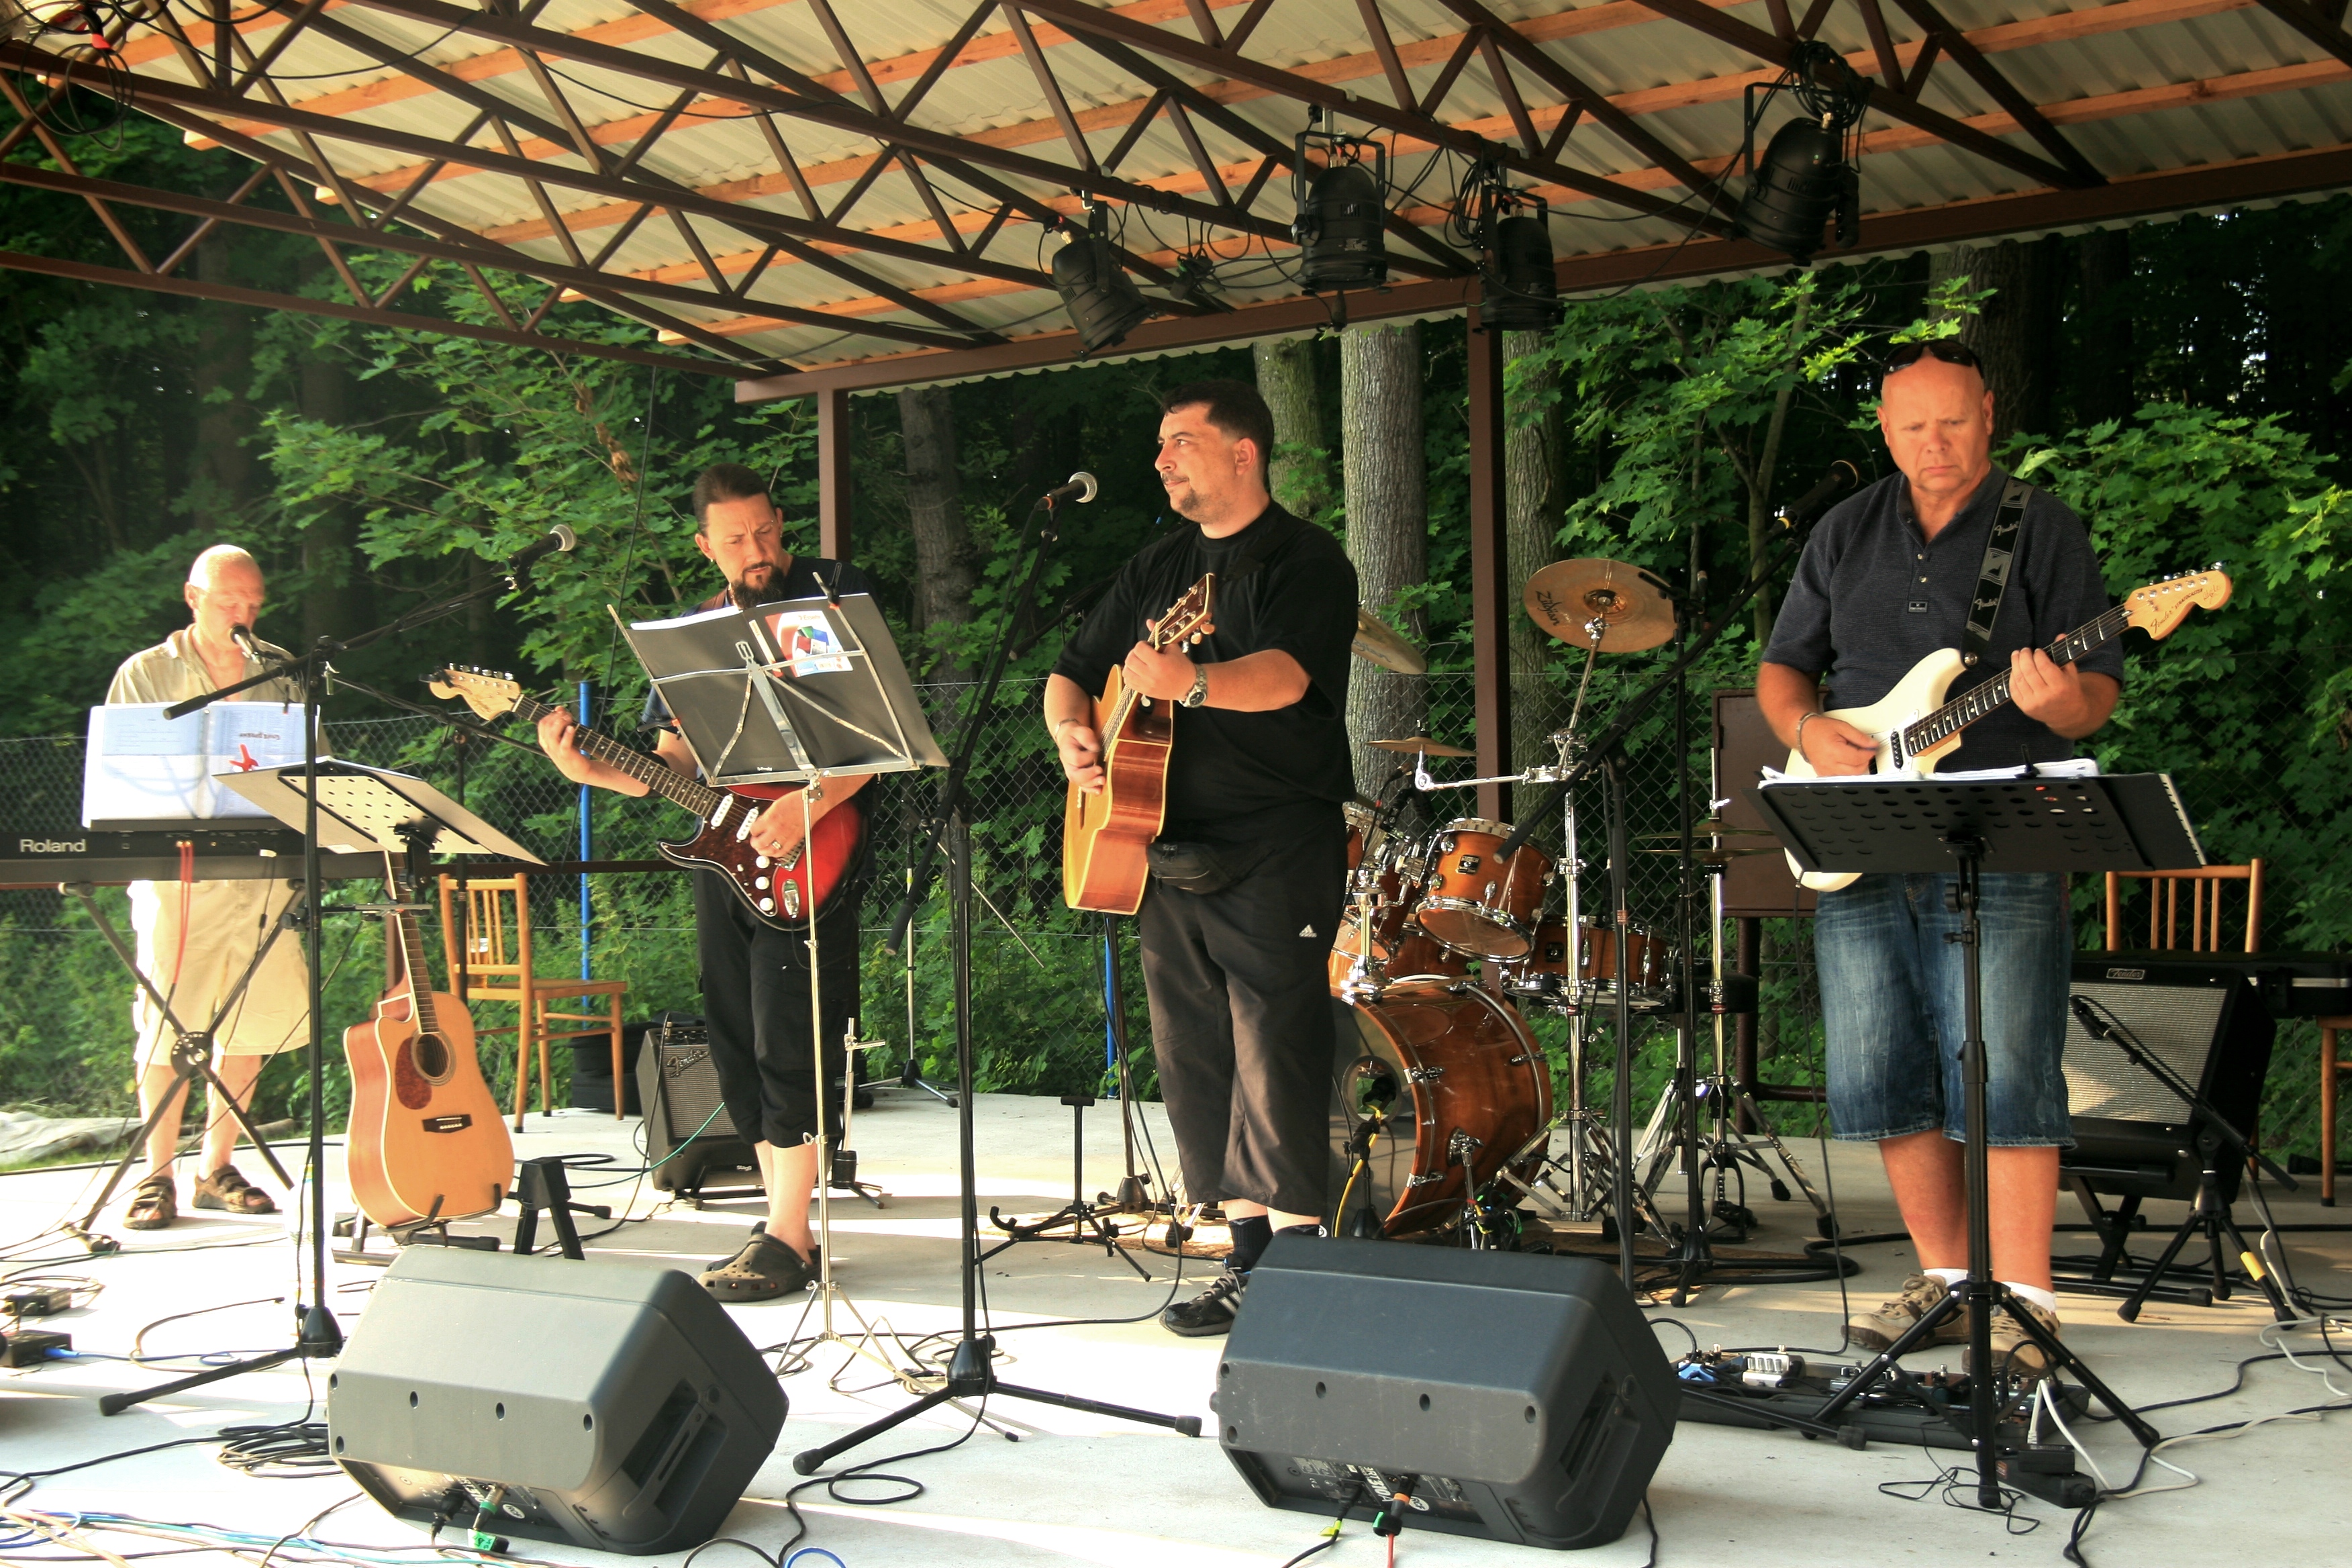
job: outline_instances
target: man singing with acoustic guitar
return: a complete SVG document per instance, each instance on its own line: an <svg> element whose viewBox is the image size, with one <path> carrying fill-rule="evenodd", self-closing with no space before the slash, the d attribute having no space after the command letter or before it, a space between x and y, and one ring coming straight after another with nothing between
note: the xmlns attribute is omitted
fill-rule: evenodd
<svg viewBox="0 0 2352 1568"><path fill-rule="evenodd" d="M1138 553L1066 647L1048 680L1044 712L1072 784L1099 792L1105 777L1093 700L1118 665L1128 688L1175 712L1164 824L1139 916L1157 1066L1190 1197L1221 1202L1234 1240L1229 1267L1205 1292L1162 1313L1162 1324L1181 1336L1223 1334L1234 1321L1250 1271L1277 1229L1318 1227L1327 1195L1334 1029L1327 963L1344 895L1346 832L1340 807L1354 793L1344 720L1356 608L1356 574L1336 539L1274 504L1266 482L1273 418L1255 388L1228 380L1181 385L1163 398L1156 467L1172 509L1190 521ZM1153 647L1150 621L1213 573L1213 631L1191 647Z"/></svg>
<svg viewBox="0 0 2352 1568"><path fill-rule="evenodd" d="M711 1055L730 1118L740 1134L753 1142L768 1199L768 1215L737 1252L699 1275L705 1289L730 1302L765 1300L804 1289L816 1272L808 1209L816 1173L817 1078L805 921L780 931L753 915L728 877L698 868L693 876L700 983ZM782 521L758 474L737 464L718 464L699 475L694 491L697 548L722 572L727 587L697 607L713 610L730 598L743 609L784 600L871 592L857 568L826 559L794 556L783 544ZM862 864L852 864L821 908L816 920L827 1091L826 1126L840 1127L841 1044L856 1004ZM635 797L648 794L647 783L580 750L574 716L558 710L539 721L540 743L567 778ZM779 862L789 860L803 840L803 806L797 790L740 785L736 793L773 797L749 829L751 847ZM677 773L694 777L695 764L657 692L649 696L644 722L662 729L655 751ZM852 802L867 775L827 779L806 807L812 825L838 811L860 812ZM862 837L852 858L862 862Z"/></svg>

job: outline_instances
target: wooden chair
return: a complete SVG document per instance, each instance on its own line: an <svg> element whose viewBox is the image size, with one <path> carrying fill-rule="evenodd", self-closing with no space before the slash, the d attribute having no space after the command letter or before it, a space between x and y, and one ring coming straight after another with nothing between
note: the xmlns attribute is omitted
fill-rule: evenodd
<svg viewBox="0 0 2352 1568"><path fill-rule="evenodd" d="M534 967L525 873L503 878L467 879L464 883L465 917L461 933L455 904L459 880L445 874L440 881L440 905L449 991L471 1003L488 1001L517 1007L515 1025L477 1026L477 1036L512 1030L518 1037L513 1130L523 1131L531 1050L536 1043L542 1115L552 1110L548 1042L607 1033L611 1041L616 1120L624 1115L622 1000L627 982L538 974ZM552 1004L573 999L584 1004L602 998L601 1012L559 1012ZM463 956L465 988L457 984L459 956Z"/></svg>
<svg viewBox="0 0 2352 1568"><path fill-rule="evenodd" d="M2352 1034L2352 1016L2319 1017L2321 1088L2320 1107L2320 1190L2322 1205L2335 1207L2337 1153L2336 1135L2339 1084L2344 1078L2352 1075L2352 1058L2340 1054L2339 1035Z"/></svg>
<svg viewBox="0 0 2352 1568"><path fill-rule="evenodd" d="M2105 950L2112 952L2125 949L2122 882L2126 879L2150 884L2146 942L2130 944L2145 950L2183 950L2180 895L2185 885L2189 898L2185 951L2216 952L2226 951L2222 941L2224 885L2233 882L2245 882L2242 951L2249 953L2260 951L2263 861L2258 858L2243 865L2210 866L2190 870L2105 874Z"/></svg>

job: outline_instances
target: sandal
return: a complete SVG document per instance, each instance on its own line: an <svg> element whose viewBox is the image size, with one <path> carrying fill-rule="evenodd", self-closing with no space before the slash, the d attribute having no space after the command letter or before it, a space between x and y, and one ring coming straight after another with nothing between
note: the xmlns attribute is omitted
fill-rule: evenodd
<svg viewBox="0 0 2352 1568"><path fill-rule="evenodd" d="M769 1300L805 1289L813 1278L809 1266L793 1247L762 1231L755 1232L730 1259L699 1276L698 1282L721 1301L747 1302Z"/></svg>
<svg viewBox="0 0 2352 1568"><path fill-rule="evenodd" d="M155 1230L171 1226L178 1216L175 1184L172 1174L165 1173L152 1174L142 1181L134 1190L124 1222L127 1228L136 1230Z"/></svg>
<svg viewBox="0 0 2352 1568"><path fill-rule="evenodd" d="M233 1164L226 1164L194 1183L192 1207L252 1215L274 1214L278 1210L271 1197L247 1182Z"/></svg>
<svg viewBox="0 0 2352 1568"><path fill-rule="evenodd" d="M821 1247L813 1246L805 1255L805 1268L812 1278L818 1276ZM705 1267L704 1273L716 1272L726 1268L737 1255L714 1260ZM751 1230L754 1238L765 1235L767 1221L754 1222Z"/></svg>

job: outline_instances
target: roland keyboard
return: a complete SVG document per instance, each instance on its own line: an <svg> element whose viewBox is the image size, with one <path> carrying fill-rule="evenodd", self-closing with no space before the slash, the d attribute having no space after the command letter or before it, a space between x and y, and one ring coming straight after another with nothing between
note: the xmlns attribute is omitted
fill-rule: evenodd
<svg viewBox="0 0 2352 1568"><path fill-rule="evenodd" d="M48 889L64 882L123 883L137 880L177 880L181 873L181 845L193 846L194 877L201 880L299 878L302 870L303 840L300 834L278 826L229 826L205 825L185 828L7 834L0 839L0 889ZM372 854L322 854L321 873L327 880L383 876L383 857Z"/></svg>

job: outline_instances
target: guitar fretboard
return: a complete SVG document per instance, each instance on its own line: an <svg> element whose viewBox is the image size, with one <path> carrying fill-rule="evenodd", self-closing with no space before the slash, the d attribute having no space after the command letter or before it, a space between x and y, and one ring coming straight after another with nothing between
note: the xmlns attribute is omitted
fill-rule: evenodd
<svg viewBox="0 0 2352 1568"><path fill-rule="evenodd" d="M437 1034L429 973L426 967L421 935L415 924L405 912L396 910L391 915L401 942L404 972L407 979L416 1030L420 1036Z"/></svg>
<svg viewBox="0 0 2352 1568"><path fill-rule="evenodd" d="M2011 674L2005 670L1909 725L1903 733L1906 753L1913 755L1932 747L2012 700ZM2072 663L2122 633L2128 623L2127 605L2121 603L2043 649L2055 663Z"/></svg>
<svg viewBox="0 0 2352 1568"><path fill-rule="evenodd" d="M625 745L596 731L583 728L576 732L575 741L583 754L614 766L647 785L655 793L707 821L725 798L724 794L679 773L662 760ZM512 711L532 724L558 709L524 695L515 701Z"/></svg>

